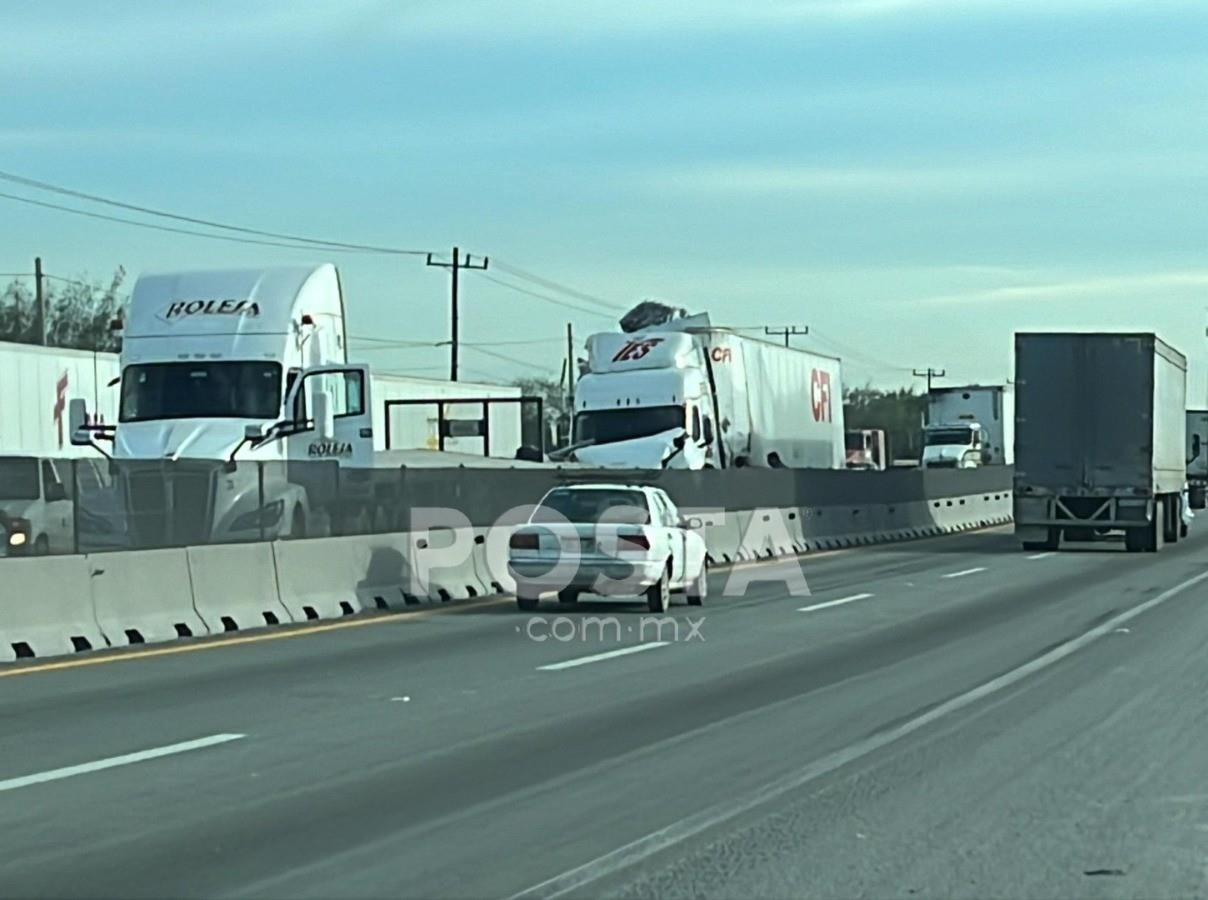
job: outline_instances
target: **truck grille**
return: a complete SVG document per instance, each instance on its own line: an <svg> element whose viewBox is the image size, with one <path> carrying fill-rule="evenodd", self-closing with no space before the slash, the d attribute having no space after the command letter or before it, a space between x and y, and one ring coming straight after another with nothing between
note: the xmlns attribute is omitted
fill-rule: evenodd
<svg viewBox="0 0 1208 900"><path fill-rule="evenodd" d="M214 474L211 470L169 469L150 469L126 472L127 502L131 530L135 547L176 546L209 542L214 489Z"/></svg>

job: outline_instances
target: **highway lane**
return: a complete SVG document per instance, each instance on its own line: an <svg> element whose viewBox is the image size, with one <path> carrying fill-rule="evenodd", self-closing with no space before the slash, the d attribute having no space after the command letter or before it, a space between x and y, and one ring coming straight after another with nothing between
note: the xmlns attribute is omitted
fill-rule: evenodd
<svg viewBox="0 0 1208 900"><path fill-rule="evenodd" d="M1047 831L1090 818L1111 822L1112 807L1091 807L1100 773L1119 797L1152 769L1193 816L1208 754L1187 752L1205 724L1203 655L1177 653L1208 637L1200 584L1066 660L761 805L742 809L758 791L1040 656L1045 651L1203 571L1208 542L1200 536L1154 556L1128 556L1113 545L1031 559L1001 530L860 550L806 561L810 596L786 596L783 584L755 584L744 598L718 597L722 577L713 577L711 603L701 611L675 607L675 621L705 615L698 639L552 671L539 668L636 644L624 628L619 640L534 641L522 633L530 617L503 606L486 606L303 637L0 679L0 894L7 896L506 896L602 859L578 892L730 896L952 894L1050 894L1032 874L1074 871L1079 855ZM1135 882L1146 853L1127 845L1128 823L1115 821L1111 851L1132 850L1123 876L1078 876L1057 893L1113 890L1153 896L1204 876L1185 828L1168 857L1151 847L1146 892ZM216 735L243 735L223 743L4 791L3 781ZM615 850L719 806L743 811L619 868L608 861ZM1170 843L1160 816L1177 806L1155 802L1137 833ZM547 610L573 623L615 608L589 603L584 610ZM1018 860L1047 850L1047 864L1024 870ZM643 613L632 605L616 612L626 628ZM976 856L978 833L999 854ZM1096 751L1063 757L1065 746Z"/></svg>

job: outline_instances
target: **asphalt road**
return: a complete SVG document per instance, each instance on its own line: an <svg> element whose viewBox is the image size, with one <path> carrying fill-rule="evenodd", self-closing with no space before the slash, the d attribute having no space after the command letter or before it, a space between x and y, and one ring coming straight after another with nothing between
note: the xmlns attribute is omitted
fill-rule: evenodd
<svg viewBox="0 0 1208 900"><path fill-rule="evenodd" d="M727 573L715 574L705 608L677 606L660 636L637 605L593 603L523 615L506 604L481 604L266 640L188 645L183 652L126 656L82 666L0 669L0 897L486 897L535 896L700 897L1208 897L1208 530L1157 555L1128 555L1116 543L1045 555L1022 554L1005 529L826 555L802 563L809 594L792 595L787 582L755 582L737 596L721 596ZM768 566L734 575L772 574Z"/></svg>

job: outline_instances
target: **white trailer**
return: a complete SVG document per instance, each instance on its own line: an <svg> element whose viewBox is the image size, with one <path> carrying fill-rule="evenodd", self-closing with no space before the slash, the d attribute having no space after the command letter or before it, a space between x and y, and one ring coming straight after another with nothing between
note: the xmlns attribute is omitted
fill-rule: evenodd
<svg viewBox="0 0 1208 900"><path fill-rule="evenodd" d="M589 373L582 377L575 389L573 459L584 464L614 467L703 469L739 467L844 468L845 453L840 360L743 336L729 330L675 321L634 334L600 333L588 339Z"/></svg>
<svg viewBox="0 0 1208 900"><path fill-rule="evenodd" d="M74 446L71 442L68 411L71 400L81 398L86 400L96 423L113 423L117 416L117 389L113 382L119 375L118 355L4 342L0 342L0 454L49 457L96 456L96 450Z"/></svg>

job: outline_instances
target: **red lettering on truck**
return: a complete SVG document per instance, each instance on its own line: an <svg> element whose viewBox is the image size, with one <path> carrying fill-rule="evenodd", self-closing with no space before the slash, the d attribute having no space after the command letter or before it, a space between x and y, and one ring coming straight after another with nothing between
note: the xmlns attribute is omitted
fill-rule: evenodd
<svg viewBox="0 0 1208 900"><path fill-rule="evenodd" d="M829 371L813 369L811 376L811 405L814 422L830 422L832 417L831 383Z"/></svg>
<svg viewBox="0 0 1208 900"><path fill-rule="evenodd" d="M650 338L628 341L613 358L612 362L634 361L642 358L648 354L652 348L663 342L662 338Z"/></svg>
<svg viewBox="0 0 1208 900"><path fill-rule="evenodd" d="M711 357L714 362L731 362L731 349L727 347L714 347L711 352Z"/></svg>

